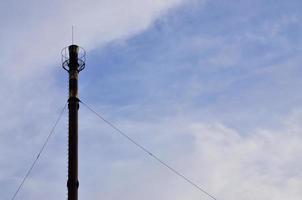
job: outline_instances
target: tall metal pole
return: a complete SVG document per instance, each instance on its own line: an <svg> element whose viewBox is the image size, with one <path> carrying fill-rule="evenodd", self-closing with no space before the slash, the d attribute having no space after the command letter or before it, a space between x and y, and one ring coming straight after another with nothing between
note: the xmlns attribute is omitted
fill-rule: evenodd
<svg viewBox="0 0 302 200"><path fill-rule="evenodd" d="M76 45L69 45L68 50L69 55L63 64L63 68L69 73L69 97L68 101L69 117L69 122L68 145L68 179L67 183L68 193L68 200L78 200L78 189L79 185L78 176L78 111L79 107L78 90L78 76L79 72L84 68L85 64L83 60L79 59L79 47Z"/></svg>

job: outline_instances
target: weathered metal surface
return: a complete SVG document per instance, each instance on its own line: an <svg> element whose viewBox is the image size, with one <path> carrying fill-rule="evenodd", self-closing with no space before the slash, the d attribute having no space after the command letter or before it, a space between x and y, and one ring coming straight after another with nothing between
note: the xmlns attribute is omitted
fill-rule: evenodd
<svg viewBox="0 0 302 200"><path fill-rule="evenodd" d="M63 68L69 73L69 97L68 102L69 114L69 118L68 149L68 179L67 183L68 193L68 200L78 200L78 189L79 185L78 176L78 111L79 107L78 90L78 76L79 72L86 66L83 60L79 59L78 55L79 51L79 47L76 45L70 45L68 48L69 55L68 56L68 60L65 60L62 64Z"/></svg>

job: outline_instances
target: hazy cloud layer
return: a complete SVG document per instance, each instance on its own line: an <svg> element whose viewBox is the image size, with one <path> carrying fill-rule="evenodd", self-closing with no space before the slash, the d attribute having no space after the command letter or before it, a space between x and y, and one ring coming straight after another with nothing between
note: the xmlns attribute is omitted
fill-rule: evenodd
<svg viewBox="0 0 302 200"><path fill-rule="evenodd" d="M0 90L3 97L1 102L2 110L0 115L1 123L1 145L2 149L0 158L1 180L1 196L5 199L12 195L31 161L32 157L39 148L46 135L41 133L47 133L50 127L66 98L66 86L56 85L55 73L60 72L61 76L65 78L66 73L61 71L60 62L60 50L71 43L71 25L75 25L75 42L79 43L88 50L115 39L124 39L146 29L156 19L181 2L176 0L169 1L63 1L29 1L23 2L17 1L1 2L1 14L0 23L2 27L1 36L1 61ZM27 193L26 188L23 196L30 199L38 197L38 193ZM36 181L29 179L29 185L37 185ZM62 171L64 179L66 171ZM64 161L62 169L66 168ZM65 156L64 149L61 155ZM45 196L52 197L50 193ZM49 187L46 180L45 186Z"/></svg>
<svg viewBox="0 0 302 200"><path fill-rule="evenodd" d="M84 47L88 53L86 70L81 73L80 86L81 98L89 103L97 110L131 136L221 200L233 200L302 199L301 154L302 131L300 125L302 96L299 91L302 85L301 76L301 26L300 1L209 1L154 0L156 1L104 1L12 1L0 3L1 45L1 55L0 92L2 96L0 119L0 196L4 199L9 199L27 170L65 102L67 94L66 73L60 68L60 50L71 43L71 25L75 25L75 42ZM81 105L80 115L80 199L176 199L209 199L140 151L118 135L109 127L98 120ZM51 199L66 198L67 154L67 116L65 115L37 166L20 192L17 199Z"/></svg>

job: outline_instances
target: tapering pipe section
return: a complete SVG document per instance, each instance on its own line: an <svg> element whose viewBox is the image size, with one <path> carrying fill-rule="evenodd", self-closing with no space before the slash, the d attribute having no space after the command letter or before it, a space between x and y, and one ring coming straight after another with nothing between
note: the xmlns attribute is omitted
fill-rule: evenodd
<svg viewBox="0 0 302 200"><path fill-rule="evenodd" d="M79 56L79 51L80 47L76 45L71 45L67 48L63 49L62 53L63 57L63 61L62 65L65 70L69 72L69 97L68 101L69 117L69 122L68 145L68 178L67 182L68 194L68 200L78 200L78 189L79 185L78 176L78 111L79 107L78 88L78 76L80 71L84 69L85 65L85 61L84 59L85 53L83 49L80 49L83 51L80 59ZM68 49L68 54L66 53Z"/></svg>

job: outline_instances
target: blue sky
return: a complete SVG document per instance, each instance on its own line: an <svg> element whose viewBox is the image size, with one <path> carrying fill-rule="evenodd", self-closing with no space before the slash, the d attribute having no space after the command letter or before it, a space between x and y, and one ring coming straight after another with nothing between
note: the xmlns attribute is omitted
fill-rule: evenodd
<svg viewBox="0 0 302 200"><path fill-rule="evenodd" d="M226 120L227 124L238 127L245 125L252 127L264 121L264 125L271 120L269 116L274 112L277 116L286 114L299 104L300 95L295 91L299 86L299 51L301 40L299 36L300 28L298 24L298 6L287 3L272 7L271 3L264 5L256 2L250 3L243 2L238 4L221 1L209 2L193 8L191 4L176 9L159 19L145 31L126 40L115 41L92 51L90 56L91 67L85 71L83 76L84 88L83 95L86 96L86 77L88 78L87 87L96 83L95 94L87 88L89 98L105 104L119 107L132 105L139 106L143 110L151 107L159 110L166 109L163 115L175 114L176 111L182 114L194 115L198 118L216 120ZM235 122L233 116L228 121L229 115L237 115L243 113ZM252 12L246 12L247 7L251 7ZM152 117L152 112L146 115ZM174 109L176 105L180 110ZM257 117L252 117L250 113Z"/></svg>
<svg viewBox="0 0 302 200"><path fill-rule="evenodd" d="M89 104L132 137L221 200L241 199L246 200L286 199L297 200L302 198L301 149L302 136L301 81L301 2L297 0L283 1L164 0L100 1L51 1L39 2L32 0L25 2L0 2L2 32L0 39L2 45L1 54L0 92L5 97L1 103L3 111L0 115L0 189L0 196L7 200L11 197L42 144L67 98L67 74L60 66L60 50L69 44L71 24L75 26L75 42L87 50L87 68L80 74L80 98ZM109 127L101 122L82 105L80 111L80 198L101 199L166 199L210 199L175 176L118 135ZM16 199L42 199L66 198L67 156L67 118L66 113L45 152Z"/></svg>

